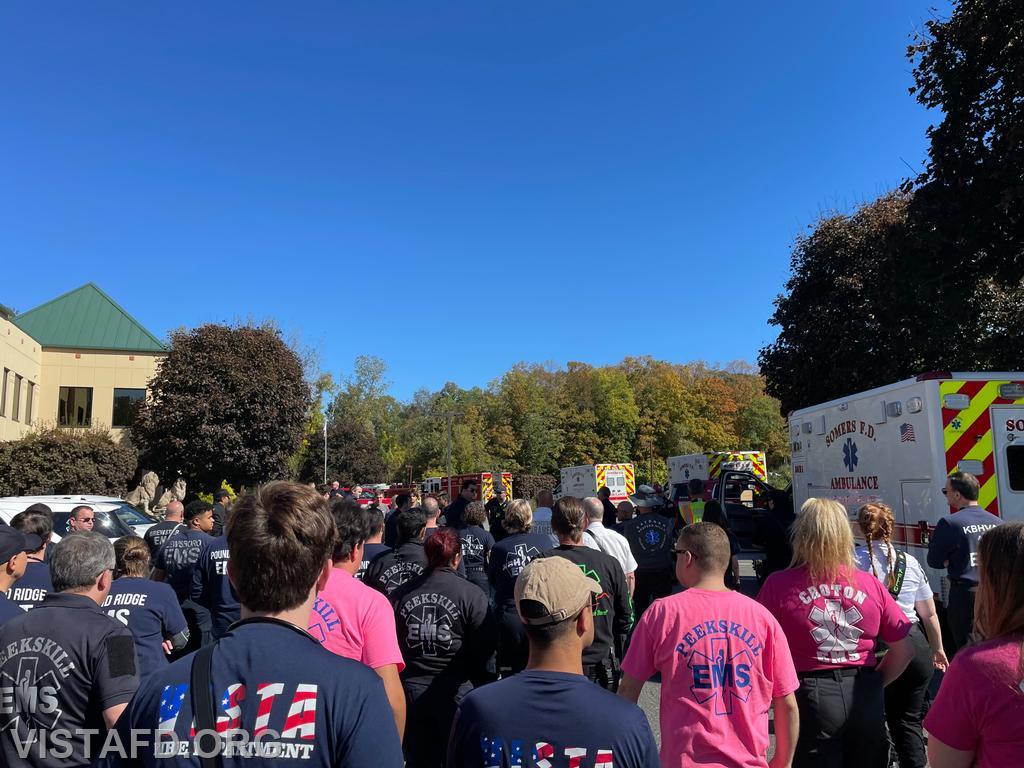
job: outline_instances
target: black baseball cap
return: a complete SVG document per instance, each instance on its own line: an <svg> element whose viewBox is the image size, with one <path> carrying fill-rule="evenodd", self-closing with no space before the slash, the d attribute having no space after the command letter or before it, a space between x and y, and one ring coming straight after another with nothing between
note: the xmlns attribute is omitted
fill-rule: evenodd
<svg viewBox="0 0 1024 768"><path fill-rule="evenodd" d="M230 498L230 495L227 490L222 488L214 491L213 496L214 501L219 501L223 499Z"/></svg>
<svg viewBox="0 0 1024 768"><path fill-rule="evenodd" d="M5 526L0 529L0 563L6 563L14 556L21 552L34 552L42 548L42 540L36 534L25 534L9 526Z"/></svg>

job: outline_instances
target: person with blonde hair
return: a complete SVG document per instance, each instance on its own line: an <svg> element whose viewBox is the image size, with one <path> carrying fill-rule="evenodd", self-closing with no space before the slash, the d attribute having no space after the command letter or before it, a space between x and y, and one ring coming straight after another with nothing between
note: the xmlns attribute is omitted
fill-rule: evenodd
<svg viewBox="0 0 1024 768"><path fill-rule="evenodd" d="M516 499L510 502L504 518L504 526L508 535L493 545L487 565L488 580L494 591L494 605L499 624L498 667L506 673L517 673L526 667L529 650L527 638L517 611L514 598L515 583L522 570L539 555L557 545L557 540L551 535L534 532L531 504L525 499Z"/></svg>
<svg viewBox="0 0 1024 768"><path fill-rule="evenodd" d="M800 683L796 694L799 710L800 732L793 764L794 768L887 768L888 742L885 729L884 688L902 673L914 654L908 635L912 625L878 579L854 567L854 539L845 508L831 499L810 498L803 505L793 525L793 559L789 568L769 575L757 598L778 620L788 640ZM875 663L874 647L878 639L888 644L890 649L880 663Z"/></svg>
<svg viewBox="0 0 1024 768"><path fill-rule="evenodd" d="M894 522L892 509L883 503L870 503L861 507L858 513L858 525L867 543L856 548L854 556L857 567L877 577L895 600L912 626L909 638L914 650L914 656L904 672L885 689L886 716L893 745L899 758L900 768L922 768L926 767L925 744L922 729L926 695L935 669L945 670L948 664L944 650L932 592L925 573L916 558L892 545Z"/></svg>
<svg viewBox="0 0 1024 768"><path fill-rule="evenodd" d="M951 663L924 723L929 734L928 757L931 768L1002 768L1021 764L1021 756L1024 752L1024 589L1024 522L1005 523L986 532L979 542L978 557L979 588L975 598L974 630L980 641L959 651Z"/></svg>

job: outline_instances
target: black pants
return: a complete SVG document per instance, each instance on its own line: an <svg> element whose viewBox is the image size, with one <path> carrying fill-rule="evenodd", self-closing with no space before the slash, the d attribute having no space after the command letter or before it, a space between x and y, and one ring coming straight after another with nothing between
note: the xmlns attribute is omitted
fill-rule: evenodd
<svg viewBox="0 0 1024 768"><path fill-rule="evenodd" d="M461 686L442 684L436 680L430 685L403 683L407 704L406 727L403 744L406 760L406 768L444 768L449 735L457 706L462 697L473 687L467 683Z"/></svg>
<svg viewBox="0 0 1024 768"><path fill-rule="evenodd" d="M643 571L637 570L636 575L633 599L634 609L634 620L638 621L645 610L654 600L670 595L675 584L675 573L670 571Z"/></svg>
<svg viewBox="0 0 1024 768"><path fill-rule="evenodd" d="M947 619L954 646L948 654L950 658L961 648L965 647L969 641L973 626L975 595L968 584L961 582L955 582L950 585L950 589L947 607Z"/></svg>
<svg viewBox="0 0 1024 768"><path fill-rule="evenodd" d="M170 656L170 660L174 661L199 649L211 643L212 623L211 613L207 608L186 598L181 605L183 614L186 620L189 631L189 639L185 647Z"/></svg>
<svg viewBox="0 0 1024 768"><path fill-rule="evenodd" d="M584 676L601 687L614 693L618 691L619 684L621 677L621 672L618 666L610 656L604 663L596 664L583 664L583 670Z"/></svg>
<svg viewBox="0 0 1024 768"><path fill-rule="evenodd" d="M509 603L498 607L499 631L498 654L497 660L499 671L504 675L517 673L525 669L528 660L529 652L528 641L526 637L524 626L513 603Z"/></svg>
<svg viewBox="0 0 1024 768"><path fill-rule="evenodd" d="M909 636L914 648L914 656L905 671L885 689L885 710L891 738L899 760L900 768L924 768L927 764L922 726L926 696L934 671L932 652L922 627L916 623Z"/></svg>
<svg viewBox="0 0 1024 768"><path fill-rule="evenodd" d="M472 569L467 569L466 575L466 579L470 582L476 585L490 598L490 585L485 572L482 568L474 568Z"/></svg>
<svg viewBox="0 0 1024 768"><path fill-rule="evenodd" d="M881 678L873 669L862 669L853 674L846 670L834 670L824 673L800 674L800 686L795 693L799 708L800 732L793 764L793 768L887 768L889 750L885 727L884 696Z"/></svg>

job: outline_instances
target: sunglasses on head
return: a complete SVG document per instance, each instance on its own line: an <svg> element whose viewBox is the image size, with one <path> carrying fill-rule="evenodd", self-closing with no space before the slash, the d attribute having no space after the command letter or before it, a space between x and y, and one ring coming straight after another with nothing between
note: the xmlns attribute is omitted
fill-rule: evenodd
<svg viewBox="0 0 1024 768"><path fill-rule="evenodd" d="M696 555L692 551L683 549L679 549L673 548L671 551L672 559L675 560L679 557L677 556L687 553L689 553L692 557L696 558Z"/></svg>

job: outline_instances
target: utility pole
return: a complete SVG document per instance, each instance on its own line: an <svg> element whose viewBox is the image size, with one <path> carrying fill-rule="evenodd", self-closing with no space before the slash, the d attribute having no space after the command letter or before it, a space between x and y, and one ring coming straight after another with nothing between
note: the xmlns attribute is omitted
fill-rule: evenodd
<svg viewBox="0 0 1024 768"><path fill-rule="evenodd" d="M325 414L323 430L324 444L324 480L323 480L325 487L327 484L327 461L328 463L327 454L327 420Z"/></svg>
<svg viewBox="0 0 1024 768"><path fill-rule="evenodd" d="M447 420L447 448L446 452L447 460L447 476L449 503L454 502L455 496L452 487L452 437L453 423L456 416L462 415L461 413L453 410L442 414Z"/></svg>

